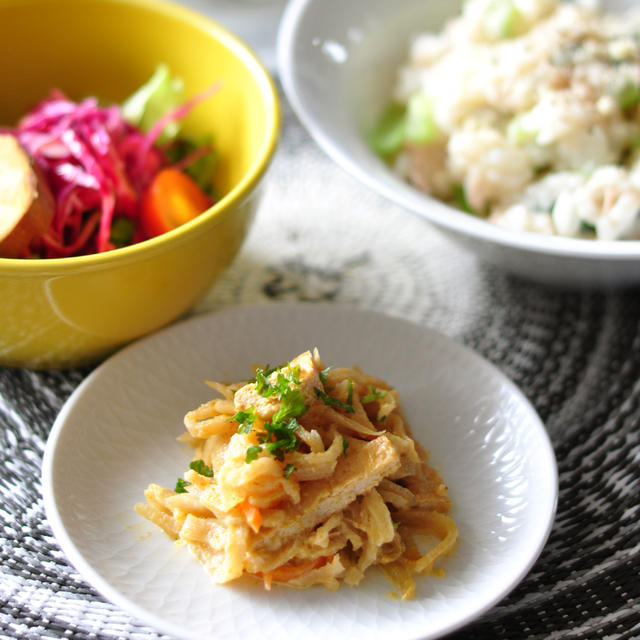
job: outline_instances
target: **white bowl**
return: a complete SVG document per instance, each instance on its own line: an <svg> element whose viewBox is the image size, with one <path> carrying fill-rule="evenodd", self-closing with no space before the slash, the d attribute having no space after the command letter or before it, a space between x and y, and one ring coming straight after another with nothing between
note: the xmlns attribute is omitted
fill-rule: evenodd
<svg viewBox="0 0 640 640"><path fill-rule="evenodd" d="M409 43L415 35L426 30L438 30L448 18L460 12L461 0L348 0L292 0L283 15L278 38L278 66L284 90L297 115L319 145L339 164L371 188L433 224L487 261L517 275L542 282L568 287L619 287L640 283L640 241L608 242L544 236L538 234L508 230L455 209L424 194L405 182L368 148L365 137L388 102L398 67L407 56ZM602 3L610 11L633 5L633 0L607 0Z"/></svg>

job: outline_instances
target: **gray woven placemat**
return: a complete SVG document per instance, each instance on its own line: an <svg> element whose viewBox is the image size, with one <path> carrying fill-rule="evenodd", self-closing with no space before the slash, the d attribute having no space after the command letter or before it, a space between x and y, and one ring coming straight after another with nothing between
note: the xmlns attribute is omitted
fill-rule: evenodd
<svg viewBox="0 0 640 640"><path fill-rule="evenodd" d="M195 311L204 312L243 303L289 300L335 301L403 316L436 329L468 345L495 364L524 390L548 427L558 459L560 479L559 513L548 543L535 567L516 589L488 613L451 637L490 639L549 638L640 638L640 299L637 291L576 293L555 290L519 281L480 263L418 219L380 199L332 164L313 144L285 104L285 125L280 149L268 177L265 201L240 256ZM42 372L0 369L0 519L0 638L162 638L101 598L68 563L56 543L44 515L40 492L40 464L48 432L64 401L91 369Z"/></svg>

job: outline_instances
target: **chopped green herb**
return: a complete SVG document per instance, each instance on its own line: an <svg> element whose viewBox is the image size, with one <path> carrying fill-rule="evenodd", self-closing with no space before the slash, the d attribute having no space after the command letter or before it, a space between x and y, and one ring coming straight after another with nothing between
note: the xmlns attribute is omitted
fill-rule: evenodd
<svg viewBox="0 0 640 640"><path fill-rule="evenodd" d="M300 366L297 365L297 366L290 368L288 375L289 380L294 384L299 385L301 384L300 375Z"/></svg>
<svg viewBox="0 0 640 640"><path fill-rule="evenodd" d="M345 438L343 437L342 441L343 455L345 455L346 457L348 447L349 445L349 441Z"/></svg>
<svg viewBox="0 0 640 640"><path fill-rule="evenodd" d="M277 459L282 461L284 458L285 452L289 450L290 441L286 440L281 440L279 441L271 442L267 442L265 445L267 452L272 455ZM293 442L293 447L296 448L298 444L297 438Z"/></svg>
<svg viewBox="0 0 640 640"><path fill-rule="evenodd" d="M353 380L349 378L347 383L348 385L347 405L352 406L353 404Z"/></svg>
<svg viewBox="0 0 640 640"><path fill-rule="evenodd" d="M262 447L259 445L253 445L247 449L246 454L245 461L247 464L253 462L258 456L262 450Z"/></svg>
<svg viewBox="0 0 640 640"><path fill-rule="evenodd" d="M296 386L301 385L299 365L290 368L286 374L281 372L281 366L270 372L260 369L256 369L256 391L264 397L276 396L280 401L280 406L269 422L265 423L264 427L265 431L258 434L258 441L262 444L251 447L247 450L246 462L252 462L263 448L269 453L278 459L283 460L286 452L296 450L300 444L295 434L300 425L297 420L307 409L305 395ZM251 420L251 428L247 428L248 420L243 420L244 433L249 433L254 424ZM266 377L277 371L276 380L270 382Z"/></svg>
<svg viewBox="0 0 640 640"><path fill-rule="evenodd" d="M368 386L369 393L362 398L362 403L365 404L373 402L377 400L386 396L386 390L379 390L373 385Z"/></svg>
<svg viewBox="0 0 640 640"><path fill-rule="evenodd" d="M293 471L297 470L296 466L292 464L287 464L284 469L284 477L288 479Z"/></svg>
<svg viewBox="0 0 640 640"><path fill-rule="evenodd" d="M213 471L210 467L206 465L202 459L198 459L190 463L190 469L194 470L199 474L208 477L213 477Z"/></svg>
<svg viewBox="0 0 640 640"><path fill-rule="evenodd" d="M319 377L322 384L326 390L326 386L329 372L331 368L332 367L327 367L319 373Z"/></svg>
<svg viewBox="0 0 640 640"><path fill-rule="evenodd" d="M581 232L590 235L594 235L596 232L596 227L593 225L585 221L581 221Z"/></svg>
<svg viewBox="0 0 640 640"><path fill-rule="evenodd" d="M297 366L290 369L286 375L280 372L280 367L270 372L266 372L259 368L256 371L256 390L262 397L269 397L276 395L280 398L290 389L291 385L300 385L300 367ZM274 371L278 371L275 382L269 382L268 378Z"/></svg>
<svg viewBox="0 0 640 640"><path fill-rule="evenodd" d="M302 415L307 409L305 397L301 391L297 389L290 389L288 386L281 396L280 407L272 419L273 424L274 423L282 422L291 418L296 418Z"/></svg>
<svg viewBox="0 0 640 640"><path fill-rule="evenodd" d="M272 368L268 365L263 369L259 367L256 368L256 374L260 373L263 377L267 377L277 370L282 367L276 367ZM247 381L249 383L257 383L257 375Z"/></svg>
<svg viewBox="0 0 640 640"><path fill-rule="evenodd" d="M182 478L178 478L176 482L175 489L174 488L175 493L186 493L186 486L187 486L193 483L187 481Z"/></svg>
<svg viewBox="0 0 640 640"><path fill-rule="evenodd" d="M352 405L344 403L338 399L328 395L328 394L316 387L314 387L314 391L317 397L322 400L325 405L338 407L343 409L350 413L356 412Z"/></svg>
<svg viewBox="0 0 640 640"><path fill-rule="evenodd" d="M264 370L258 367L256 370L255 382L256 380L256 390L258 394L264 397L269 397L275 393L276 393L276 389L271 385L267 379L273 372L278 370L278 367L274 370Z"/></svg>
<svg viewBox="0 0 640 640"><path fill-rule="evenodd" d="M300 428L300 425L294 416L286 422L275 423L265 423L266 435L264 440L266 451L278 459L283 460L285 452L295 451L299 445L299 441L294 433Z"/></svg>
<svg viewBox="0 0 640 640"><path fill-rule="evenodd" d="M273 384L274 392L280 397L289 387L289 380L283 373L278 373L276 377L276 381L274 385Z"/></svg>
<svg viewBox="0 0 640 640"><path fill-rule="evenodd" d="M247 434L251 433L255 420L257 416L255 407L252 406L245 410L240 411L233 416L230 420L231 421L239 422L238 433Z"/></svg>

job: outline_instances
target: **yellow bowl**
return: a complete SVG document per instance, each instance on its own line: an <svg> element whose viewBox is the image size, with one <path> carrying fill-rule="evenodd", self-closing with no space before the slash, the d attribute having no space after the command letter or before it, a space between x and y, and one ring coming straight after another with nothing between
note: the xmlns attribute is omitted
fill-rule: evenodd
<svg viewBox="0 0 640 640"><path fill-rule="evenodd" d="M158 63L166 63L173 74L183 79L188 97L220 80L222 87L214 97L198 105L184 122L184 132L212 134L220 158L214 180L217 193L225 194L211 209L176 230L138 244L97 255L41 260L0 259L0 365L36 368L67 367L94 362L125 343L169 323L190 309L235 256L248 230L261 195L261 180L276 148L280 119L277 95L266 71L244 44L219 25L183 7L150 0L0 0L0 87L0 125L11 125L55 86L77 101L92 94L105 103L121 101L151 76Z"/></svg>

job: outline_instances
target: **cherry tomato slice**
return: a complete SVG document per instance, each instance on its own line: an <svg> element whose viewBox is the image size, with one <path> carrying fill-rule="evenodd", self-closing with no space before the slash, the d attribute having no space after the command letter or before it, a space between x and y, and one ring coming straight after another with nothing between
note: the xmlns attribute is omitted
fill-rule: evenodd
<svg viewBox="0 0 640 640"><path fill-rule="evenodd" d="M140 220L143 229L149 237L157 236L173 229L193 219L211 206L213 202L188 175L177 169L169 167L162 170L156 175L143 195L141 206Z"/></svg>

